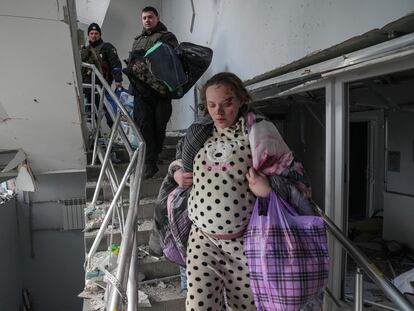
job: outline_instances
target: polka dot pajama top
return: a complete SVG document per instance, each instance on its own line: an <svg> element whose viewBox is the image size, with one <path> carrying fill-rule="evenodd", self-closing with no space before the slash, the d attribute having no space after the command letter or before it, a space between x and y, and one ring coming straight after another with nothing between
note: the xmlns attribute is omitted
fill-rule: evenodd
<svg viewBox="0 0 414 311"><path fill-rule="evenodd" d="M254 197L251 193L245 176L251 165L251 155L248 137L245 132L244 119L240 118L236 124L229 128L222 129L214 127L213 132L195 158L193 168L193 186L188 205L190 218L195 225L207 233L216 234L231 234L242 231L246 228L251 214Z"/></svg>
<svg viewBox="0 0 414 311"><path fill-rule="evenodd" d="M232 239L223 239L222 235L229 235L244 231L248 224L253 207L254 197L250 190L245 176L251 165L251 153L244 118L240 118L232 127L222 129L214 127L211 135L194 159L193 178L193 187L191 191L188 206L189 216L193 223L189 239L187 254L188 293L186 304L186 311L193 311L256 310L249 283L247 263L243 251L243 236Z"/></svg>

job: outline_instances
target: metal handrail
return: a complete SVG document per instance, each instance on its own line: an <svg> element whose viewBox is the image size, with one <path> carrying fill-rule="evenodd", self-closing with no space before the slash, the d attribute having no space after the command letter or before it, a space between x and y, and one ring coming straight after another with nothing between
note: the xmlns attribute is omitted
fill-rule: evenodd
<svg viewBox="0 0 414 311"><path fill-rule="evenodd" d="M375 265L375 264L368 259L345 235L342 231L324 212L315 202L312 202L317 212L323 219L328 229L335 239L339 241L341 245L354 260L358 265L370 278L374 283L380 287L390 300L396 304L402 311L414 311L414 307L406 297L391 283ZM354 295L356 296L355 303L355 310L361 310L362 302L362 287L360 275L357 278L358 285L356 287L360 291ZM358 268L356 272L360 272Z"/></svg>
<svg viewBox="0 0 414 311"><path fill-rule="evenodd" d="M114 209L117 207L117 213L122 229L122 237L119 256L117 262L117 272L116 277L110 276L113 284L108 287L109 292L107 310L121 310L128 300L128 311L137 306L137 290L135 280L129 272L134 272L135 267L134 262L135 258L133 245L136 240L136 227L138 215L138 206L145 151L145 143L133 120L96 67L92 64L82 63L82 67L89 68L92 72L91 84L84 83L82 87L91 89L91 125L93 132L94 144L91 164L95 164L97 157L102 164L91 205L95 206L101 189L105 174L109 181L114 196L91 248L86 257L86 267L93 257L110 221L114 219ZM111 159L112 146L117 134L124 145L130 157L130 162L120 183L118 180ZM104 105L113 121L110 138L106 146L105 156L98 145L101 132L101 121L104 115ZM120 123L121 116L127 122L138 142L137 149L133 149ZM129 177L130 193L129 206L126 218L124 220L122 193L127 183ZM115 114L105 100L105 92L111 97L117 106L117 113ZM97 109L95 102L95 91L100 95L100 101ZM124 292L128 297L122 297L122 303L120 299ZM96 85L96 78L101 83ZM118 211L121 206L121 212Z"/></svg>
<svg viewBox="0 0 414 311"><path fill-rule="evenodd" d="M107 161L109 166L106 170L106 174L108 179L110 180L110 184L113 197L114 197L119 186L119 181L114 167L111 161ZM120 197L119 196L119 201L117 205L117 215L119 220L120 218L120 225L121 235L123 234L124 222L125 216L124 218L123 205L123 200L122 193ZM104 157L101 146L98 146L97 153L99 159L102 164L104 161Z"/></svg>

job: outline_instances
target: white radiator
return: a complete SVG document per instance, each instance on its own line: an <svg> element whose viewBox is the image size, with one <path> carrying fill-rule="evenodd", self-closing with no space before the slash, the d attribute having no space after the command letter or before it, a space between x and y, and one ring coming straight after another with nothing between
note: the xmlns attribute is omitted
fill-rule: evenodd
<svg viewBox="0 0 414 311"><path fill-rule="evenodd" d="M79 230L84 229L85 225L84 210L86 206L86 202L85 198L76 198L72 199L66 199L59 202L64 205L63 210L63 230Z"/></svg>

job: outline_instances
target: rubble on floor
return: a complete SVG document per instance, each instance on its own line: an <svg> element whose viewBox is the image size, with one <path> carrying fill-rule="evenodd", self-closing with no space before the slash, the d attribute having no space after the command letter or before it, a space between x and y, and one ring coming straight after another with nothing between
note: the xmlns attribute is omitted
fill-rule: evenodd
<svg viewBox="0 0 414 311"><path fill-rule="evenodd" d="M414 250L403 244L396 241L387 241L378 236L371 238L371 235L363 232L359 237L355 239L355 244L368 258L389 280L394 280L400 276L408 273L411 275L408 271L413 271L412 276L414 279ZM383 305L391 307L393 306L392 302L387 298L382 290L367 277L364 277L364 299ZM347 265L347 272L345 288L345 292L348 297L353 297L356 268L356 264L350 256L348 256ZM372 311L383 310L383 308L367 304L367 308ZM374 226L370 228L375 228L375 224Z"/></svg>
<svg viewBox="0 0 414 311"><path fill-rule="evenodd" d="M181 291L180 282L179 278L175 278L175 279L167 281L162 281L141 285L139 287L140 290L144 292L148 296L150 301L153 302L185 298L186 293Z"/></svg>
<svg viewBox="0 0 414 311"><path fill-rule="evenodd" d="M141 220L139 221L138 222L137 229L138 231L142 231L151 230L153 226L153 221L151 220Z"/></svg>
<svg viewBox="0 0 414 311"><path fill-rule="evenodd" d="M88 232L90 231L99 229L102 224L109 206L109 204L103 204L92 206L94 205L88 204L88 205L85 209L85 218L86 216L84 232ZM114 222L110 225L109 224L108 228L114 230L120 227L119 226L118 220L115 216Z"/></svg>
<svg viewBox="0 0 414 311"><path fill-rule="evenodd" d="M393 283L402 293L406 294L410 294L414 295L414 268L401 274L394 278Z"/></svg>

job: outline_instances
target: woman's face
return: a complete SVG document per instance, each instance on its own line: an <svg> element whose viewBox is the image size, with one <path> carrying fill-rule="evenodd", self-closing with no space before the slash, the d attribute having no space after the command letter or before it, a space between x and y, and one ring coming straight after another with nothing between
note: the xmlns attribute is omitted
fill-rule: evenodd
<svg viewBox="0 0 414 311"><path fill-rule="evenodd" d="M229 127L235 123L238 116L239 109L241 106L241 101L236 95L233 90L229 85L223 84L210 85L206 90L206 97L207 107L208 111L216 126L223 129Z"/></svg>

